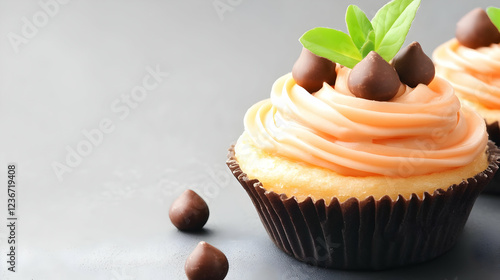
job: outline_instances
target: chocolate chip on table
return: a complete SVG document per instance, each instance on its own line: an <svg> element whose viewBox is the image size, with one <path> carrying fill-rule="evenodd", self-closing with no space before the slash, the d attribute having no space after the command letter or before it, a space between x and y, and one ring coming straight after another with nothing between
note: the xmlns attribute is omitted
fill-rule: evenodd
<svg viewBox="0 0 500 280"><path fill-rule="evenodd" d="M224 279L228 272L229 266L228 261L224 253L215 247L203 241L201 241L187 259L185 265L185 272L189 280L220 280Z"/></svg>
<svg viewBox="0 0 500 280"><path fill-rule="evenodd" d="M458 21L455 36L460 44L469 48L475 49L481 47L485 47L495 43L500 43L500 32L491 20L486 12L480 8L476 8L468 13Z"/></svg>
<svg viewBox="0 0 500 280"><path fill-rule="evenodd" d="M401 50L399 52L392 60L392 64L399 76L401 82L413 88L420 84L428 85L434 78L435 74L435 67L431 59L423 52L422 48L418 42L414 42Z"/></svg>
<svg viewBox="0 0 500 280"><path fill-rule="evenodd" d="M169 216L171 221L179 230L186 231L193 231L202 229L206 223L209 217L209 210L208 206L204 200L195 192L189 189L188 189L177 198L172 204L169 211Z"/></svg>
<svg viewBox="0 0 500 280"><path fill-rule="evenodd" d="M305 48L304 47L298 59L295 63L292 70L292 75L297 84L306 89L309 93L313 93L322 88L324 81L330 85L334 85L336 80L337 74L335 70L336 66L336 63L332 61L314 54Z"/></svg>
<svg viewBox="0 0 500 280"><path fill-rule="evenodd" d="M401 84L396 70L377 53L372 50L366 57L355 66L353 68L348 77L348 85L349 89L355 96L366 99L378 101L387 101L393 98L398 92Z"/></svg>

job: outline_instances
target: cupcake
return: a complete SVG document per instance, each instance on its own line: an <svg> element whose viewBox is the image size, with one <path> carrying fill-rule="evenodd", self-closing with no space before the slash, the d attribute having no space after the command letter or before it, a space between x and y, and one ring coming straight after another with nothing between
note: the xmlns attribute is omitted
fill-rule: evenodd
<svg viewBox="0 0 500 280"><path fill-rule="evenodd" d="M384 269L430 260L444 253L454 245L465 224L476 198L497 170L500 152L487 138L485 123L477 113L462 107L451 85L443 79L434 76L434 66L416 42L400 50L421 1L394 0L383 7L370 22L357 6L349 6L346 17L349 34L326 28L315 28L305 33L300 40L304 47L291 72L277 79L272 87L270 99L258 102L249 109L244 118L245 130L229 152L227 165L249 195L272 241L283 251L301 261L317 266L348 269Z"/></svg>
<svg viewBox="0 0 500 280"><path fill-rule="evenodd" d="M456 37L439 46L433 53L433 57L436 67L437 74L449 81L455 88L456 93L464 105L475 110L483 117L487 125L489 139L500 145L500 52L500 9L490 7L487 11L480 8L476 8L464 16L457 24ZM486 191L500 193L500 180L498 176L486 187Z"/></svg>

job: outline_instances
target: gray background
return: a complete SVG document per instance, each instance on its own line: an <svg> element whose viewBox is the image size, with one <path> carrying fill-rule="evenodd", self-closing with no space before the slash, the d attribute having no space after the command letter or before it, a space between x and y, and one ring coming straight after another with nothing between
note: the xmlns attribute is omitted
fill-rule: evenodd
<svg viewBox="0 0 500 280"><path fill-rule="evenodd" d="M219 15L212 0L180 1L96 1L72 0L58 6L44 23L41 4L50 0L0 0L0 182L6 182L7 162L18 163L18 272L11 273L6 270L6 183L0 184L0 262L0 279L185 279L183 267L186 258L199 241L205 240L225 252L231 264L227 279L491 279L500 274L500 197L484 195L478 199L459 244L451 252L429 263L381 272L354 272L320 269L297 262L277 249L267 236L248 197L225 167L226 151L243 130L242 119L246 109L254 103L268 97L272 83L290 70L301 49L298 39L302 33L317 25L345 29L344 14L349 3L357 4L371 17L386 1L277 1L221 0L232 8ZM454 25L461 16L476 6L486 7L496 1L434 1L424 0L406 42L418 40L429 55L435 47L454 36ZM197 190L209 203L211 215L204 232L196 234L180 233L168 220L168 208L175 197L188 187ZM107 134L59 180L53 168L54 163L66 164L67 155L87 140L82 131L95 131L103 119L112 122L114 130ZM170 74L152 89L126 114L115 109L148 74L148 66ZM22 36L24 18L33 23L33 16L38 17L38 27L17 47L11 41L14 35Z"/></svg>

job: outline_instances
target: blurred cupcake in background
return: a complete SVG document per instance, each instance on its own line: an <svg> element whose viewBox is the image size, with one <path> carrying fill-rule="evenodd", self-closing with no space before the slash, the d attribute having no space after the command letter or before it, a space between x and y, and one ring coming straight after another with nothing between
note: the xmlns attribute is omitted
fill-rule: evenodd
<svg viewBox="0 0 500 280"><path fill-rule="evenodd" d="M455 37L439 46L433 53L433 58L436 68L436 74L449 81L453 86L463 105L472 108L482 116L486 122L489 139L500 145L500 23L500 9L491 7L486 10L477 8L469 12L457 23ZM496 178L487 186L485 191L500 193L500 178Z"/></svg>

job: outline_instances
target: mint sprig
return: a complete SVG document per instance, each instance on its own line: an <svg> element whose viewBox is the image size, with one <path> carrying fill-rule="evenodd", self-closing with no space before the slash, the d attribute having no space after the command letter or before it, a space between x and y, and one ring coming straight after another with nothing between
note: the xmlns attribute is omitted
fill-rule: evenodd
<svg viewBox="0 0 500 280"><path fill-rule="evenodd" d="M371 51L375 51L388 62L395 56L403 44L422 0L393 0L381 8L376 14L374 18L370 21L362 10L358 7L354 5L350 5L346 12L346 24L350 35L334 29L324 28L315 28L308 31L299 39L303 46L313 53L319 56L324 57L347 67L352 68L365 57Z"/></svg>
<svg viewBox="0 0 500 280"><path fill-rule="evenodd" d="M493 23L499 30L500 32L500 8L493 7L489 7L488 9L487 7L487 13L490 19Z"/></svg>

